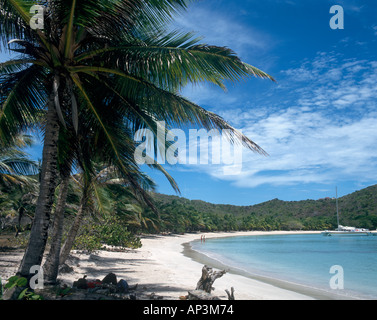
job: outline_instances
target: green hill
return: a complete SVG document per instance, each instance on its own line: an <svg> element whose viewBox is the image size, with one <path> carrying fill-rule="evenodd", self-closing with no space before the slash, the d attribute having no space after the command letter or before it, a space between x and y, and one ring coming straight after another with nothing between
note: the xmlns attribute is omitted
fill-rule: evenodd
<svg viewBox="0 0 377 320"><path fill-rule="evenodd" d="M110 205L109 212L115 215L129 231L135 234L142 232L146 233L165 232L216 231L247 230L316 230L335 229L337 221L335 199L328 198L316 200L286 201L275 199L255 205L241 206L210 203L198 200L191 200L173 195L153 194L160 215L158 216L148 208L136 205L137 210L130 211L127 205L128 198L122 196L122 191L116 193L111 189L107 194ZM0 188L0 230L15 229L29 229L33 216L36 196L35 187L29 190L15 186L14 188ZM375 230L377 226L377 184L339 198L340 224ZM71 194L68 200L66 215L71 218L75 213L77 205L77 195ZM93 225L99 224L97 220L93 218Z"/></svg>
<svg viewBox="0 0 377 320"><path fill-rule="evenodd" d="M198 200L189 200L181 197L161 194L155 194L155 201L163 214L161 218L168 221L175 217L176 228L180 227L186 231L192 227L193 229L214 230L290 230L294 229L305 230L321 230L336 227L336 203L334 198L328 198L316 200L286 201L275 199L255 205L247 206L241 206L218 204L214 204ZM377 228L377 184L342 197L338 199L341 224L373 229Z"/></svg>

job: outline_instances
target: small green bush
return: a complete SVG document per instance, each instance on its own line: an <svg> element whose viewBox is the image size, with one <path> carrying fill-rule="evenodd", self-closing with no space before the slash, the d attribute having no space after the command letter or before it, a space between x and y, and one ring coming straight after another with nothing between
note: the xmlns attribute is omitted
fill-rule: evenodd
<svg viewBox="0 0 377 320"><path fill-rule="evenodd" d="M141 247L141 242L139 237L137 237L127 230L127 226L114 216L105 216L101 221L86 223L84 223L80 230L80 233L75 240L74 249L79 250L84 250L90 252L101 249L105 245L117 246L123 248L137 248Z"/></svg>

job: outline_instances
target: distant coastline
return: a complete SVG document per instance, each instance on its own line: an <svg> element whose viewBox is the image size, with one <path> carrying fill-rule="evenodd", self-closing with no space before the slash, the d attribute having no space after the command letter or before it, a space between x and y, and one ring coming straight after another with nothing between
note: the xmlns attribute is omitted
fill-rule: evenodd
<svg viewBox="0 0 377 320"><path fill-rule="evenodd" d="M287 201L274 199L254 205L242 205L216 204L199 200L192 200L174 195L168 195L156 193L153 196L165 219L169 220L169 213L173 212L175 215L182 216L182 221L192 218L189 225L181 224L175 219L169 230L164 230L178 233L196 231L208 232L213 231L245 231L262 230L267 231L276 230L289 231L294 230L311 231L334 230L337 226L336 199L328 197L315 200ZM341 217L342 225L348 225L373 230L377 229L377 185L373 185L338 198L339 210Z"/></svg>

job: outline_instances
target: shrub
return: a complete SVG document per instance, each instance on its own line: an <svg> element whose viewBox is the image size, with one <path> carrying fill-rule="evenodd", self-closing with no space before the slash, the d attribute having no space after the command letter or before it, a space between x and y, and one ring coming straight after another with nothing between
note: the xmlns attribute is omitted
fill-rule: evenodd
<svg viewBox="0 0 377 320"><path fill-rule="evenodd" d="M105 216L99 222L92 221L89 223L85 223L81 228L80 233L76 239L75 242L74 248L78 250L93 251L101 249L105 245L117 246L123 248L137 248L141 247L141 243L140 239L127 230L125 223L112 216Z"/></svg>

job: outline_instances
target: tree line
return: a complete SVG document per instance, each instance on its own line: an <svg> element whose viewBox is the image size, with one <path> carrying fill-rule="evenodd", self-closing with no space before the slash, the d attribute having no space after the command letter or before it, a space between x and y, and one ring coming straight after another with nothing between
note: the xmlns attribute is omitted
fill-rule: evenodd
<svg viewBox="0 0 377 320"><path fill-rule="evenodd" d="M131 247L136 248L141 246L139 234L232 231L261 230L265 231L278 230L323 230L336 228L336 215L335 200L330 198L315 200L291 201L283 201L276 199L255 205L247 206L240 206L216 204L174 196L155 193L150 193L158 214L148 206L134 197L132 192L129 188L110 176L105 178L104 173L112 171L98 169L102 180L95 184L88 207L83 214L71 247L75 249L92 251L102 248L104 244L120 247ZM27 216L33 217L37 195L38 183L38 176L29 176L25 182L6 184L0 184L0 219L4 230L6 218L12 217L20 222L22 217ZM377 184L339 198L340 219L342 224L371 229L375 229L377 225ZM80 174L70 180L68 187L66 208L64 214L65 226L62 234L63 244L69 238L70 230L75 227L75 219L80 208L80 187L77 183ZM23 226L15 223L7 225L7 229L17 234L21 231L25 236L19 236L20 242L28 238L30 223Z"/></svg>
<svg viewBox="0 0 377 320"><path fill-rule="evenodd" d="M175 196L155 194L156 205L161 211L161 228L165 231L169 230L177 232L198 231L274 230L320 230L333 229L337 228L336 209L336 201L333 197L315 200L285 201L274 199L257 205L243 206L215 204L197 200L190 200ZM374 230L377 226L377 184L347 195L338 199L341 224Z"/></svg>

